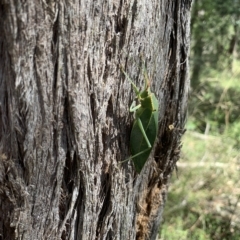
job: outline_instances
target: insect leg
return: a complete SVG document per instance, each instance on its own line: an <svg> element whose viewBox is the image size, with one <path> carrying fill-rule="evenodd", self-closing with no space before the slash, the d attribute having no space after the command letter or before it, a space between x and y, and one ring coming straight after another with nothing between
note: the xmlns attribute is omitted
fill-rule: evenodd
<svg viewBox="0 0 240 240"><path fill-rule="evenodd" d="M140 129L143 135L145 140L146 140L148 147L149 148L153 147L152 146L149 141L144 129L141 121L140 118L137 118L137 122Z"/></svg>
<svg viewBox="0 0 240 240"><path fill-rule="evenodd" d="M134 112L141 107L141 104L137 105L138 106L135 105L136 103L134 100L130 107L130 112Z"/></svg>
<svg viewBox="0 0 240 240"><path fill-rule="evenodd" d="M120 162L123 163L132 159L148 151L150 149L148 148L144 150L126 159Z"/></svg>
<svg viewBox="0 0 240 240"><path fill-rule="evenodd" d="M146 142L147 142L148 148L128 158L123 161L122 162L122 163L134 158L144 153L149 150L152 146L149 141L146 134L141 121L138 117L137 122L137 123L143 135Z"/></svg>

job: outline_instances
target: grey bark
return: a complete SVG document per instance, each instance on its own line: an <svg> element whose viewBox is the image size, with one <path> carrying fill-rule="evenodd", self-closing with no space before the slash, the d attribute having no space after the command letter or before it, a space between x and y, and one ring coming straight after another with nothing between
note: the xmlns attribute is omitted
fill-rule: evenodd
<svg viewBox="0 0 240 240"><path fill-rule="evenodd" d="M169 179L179 157L181 141L185 121L189 83L188 76L189 25L191 0L170 0L74 1L0 0L0 239L156 239L166 198ZM143 86L140 55L151 79L151 88L159 100L159 127L158 138L151 154L141 174L136 174L132 162L120 163L129 156L129 139L133 116L129 111L129 107L134 97L134 92L120 70L120 64L124 67L137 86Z"/></svg>

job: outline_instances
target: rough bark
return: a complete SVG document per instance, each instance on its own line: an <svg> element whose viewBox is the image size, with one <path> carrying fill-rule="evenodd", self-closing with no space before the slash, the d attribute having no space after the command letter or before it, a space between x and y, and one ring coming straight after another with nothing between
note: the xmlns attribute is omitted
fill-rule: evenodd
<svg viewBox="0 0 240 240"><path fill-rule="evenodd" d="M178 160L185 119L189 84L188 77L189 15L191 0L181 0L87 1L66 1L0 0L0 235L0 239L152 239L156 238L167 193L167 185ZM136 174L131 161L121 164L129 155L129 138L133 116L128 111L134 95L130 85L125 79L118 66L122 64L137 86L143 86L140 55L151 78L151 88L159 100L159 127L158 138L151 155L141 174Z"/></svg>

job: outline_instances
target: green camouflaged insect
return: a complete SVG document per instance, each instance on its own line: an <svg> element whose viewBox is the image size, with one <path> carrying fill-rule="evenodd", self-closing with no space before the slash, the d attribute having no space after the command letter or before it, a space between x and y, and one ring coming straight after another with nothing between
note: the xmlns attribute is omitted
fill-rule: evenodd
<svg viewBox="0 0 240 240"><path fill-rule="evenodd" d="M132 129L130 139L130 143L131 157L125 160L126 161L132 159L137 172L140 173L146 162L149 156L155 141L157 135L158 129L158 101L155 96L155 94L150 91L150 82L147 75L146 71L144 71L145 87L143 91L139 91L139 90L123 69L121 68L122 71L126 77L132 85L136 94L136 97L138 101L138 105L135 104L135 100L131 105L130 112L135 112L135 120Z"/></svg>

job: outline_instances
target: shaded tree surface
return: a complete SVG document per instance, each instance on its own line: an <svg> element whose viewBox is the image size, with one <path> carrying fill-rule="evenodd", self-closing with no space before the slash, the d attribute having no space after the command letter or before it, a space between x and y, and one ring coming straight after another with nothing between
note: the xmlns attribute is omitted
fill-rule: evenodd
<svg viewBox="0 0 240 240"><path fill-rule="evenodd" d="M188 75L189 28L191 0L170 1L166 0L156 1L87 1L52 1L16 1L0 0L0 235L2 239L156 239L166 198L169 179L179 157L186 114L187 100L189 84ZM151 154L141 173L137 174L131 161L120 163L129 156L129 140L133 117L129 110L134 94L131 86L119 69L121 64L137 86L144 86L142 70L144 64L151 79L151 88L159 100L159 132Z"/></svg>

